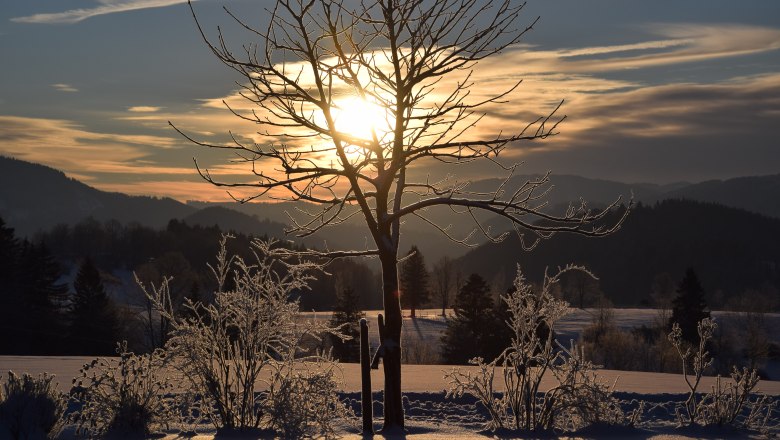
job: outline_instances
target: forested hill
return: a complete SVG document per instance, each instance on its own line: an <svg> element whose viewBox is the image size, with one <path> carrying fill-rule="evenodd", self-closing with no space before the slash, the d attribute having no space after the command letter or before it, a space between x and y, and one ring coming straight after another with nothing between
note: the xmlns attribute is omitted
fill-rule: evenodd
<svg viewBox="0 0 780 440"><path fill-rule="evenodd" d="M21 236L31 237L37 232L46 232L58 225L74 226L90 218L100 222L115 220L124 226L134 223L156 229L164 229L171 219L180 219L191 225L200 225L206 227L217 225L224 231L231 231L258 236L265 235L279 238L284 237L285 224L269 220L257 214L262 214L263 210L259 210L255 215L249 215L224 207L214 206L201 209L172 199L143 196L132 196L120 193L102 191L68 177L62 172L49 167L20 160L0 156L0 216Z"/></svg>
<svg viewBox="0 0 780 440"><path fill-rule="evenodd" d="M651 204L664 199L685 199L717 203L723 205L780 218L780 174L774 175L739 177L726 180L713 180L689 185L658 194L645 196L640 199Z"/></svg>
<svg viewBox="0 0 780 440"><path fill-rule="evenodd" d="M528 277L534 279L541 276L546 267L554 268L570 263L584 264L600 277L601 289L616 305L639 305L647 302L654 278L666 272L679 281L687 267L693 267L699 275L705 289L712 300L740 293L749 288L780 287L780 220L741 210L714 204L681 200L668 200L652 205L639 205L631 213L620 230L612 235L598 239L565 234L559 234L540 243L537 248L529 252L523 251L515 235L500 244L484 245L471 251L457 261L458 266L468 273L477 272L490 279L507 286L514 277L518 262Z"/></svg>
<svg viewBox="0 0 780 440"><path fill-rule="evenodd" d="M21 235L30 235L40 230L47 230L58 224L74 224L88 217L103 220L115 219L123 223L137 222L147 226L162 228L173 218L182 218L195 212L195 208L169 198L159 198L143 196L131 196L120 193L101 191L66 176L60 171L45 166L0 156L0 216Z"/></svg>

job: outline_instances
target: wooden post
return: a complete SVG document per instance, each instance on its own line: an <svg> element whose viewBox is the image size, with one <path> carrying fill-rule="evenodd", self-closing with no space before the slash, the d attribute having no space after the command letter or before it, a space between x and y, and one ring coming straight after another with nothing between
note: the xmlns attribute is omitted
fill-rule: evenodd
<svg viewBox="0 0 780 440"><path fill-rule="evenodd" d="M360 358L362 385L362 394L361 392L362 406L363 434L374 435L373 426L373 405L371 381L370 371L371 365L368 331L368 321L363 317L360 321Z"/></svg>

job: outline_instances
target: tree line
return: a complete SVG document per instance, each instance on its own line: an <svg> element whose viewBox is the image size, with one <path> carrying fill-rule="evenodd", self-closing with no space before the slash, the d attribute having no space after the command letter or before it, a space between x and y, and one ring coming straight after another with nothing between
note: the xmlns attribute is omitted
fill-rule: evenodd
<svg viewBox="0 0 780 440"><path fill-rule="evenodd" d="M217 252L222 231L217 227L203 227L172 219L164 229L155 229L135 224L123 225L116 221L100 222L89 218L73 226L60 225L47 232L39 232L32 240L18 238L13 229L0 220L0 354L37 355L113 355L117 341L127 340L135 351L147 351L163 345L166 332L165 323L152 313L147 302L135 284L132 273L145 283L161 283L164 276L171 277L170 287L173 300L178 306L185 298L209 302L215 287L207 266ZM291 299L299 300L301 310L329 310L336 302L338 286L348 284L361 293L356 304L361 307L377 306L379 296L370 293L378 291L374 274L367 266L349 261L338 261L328 266L329 276L320 275L311 285L311 292L295 291ZM226 242L230 252L250 261L249 242L255 237L234 233L234 238ZM290 242L280 242L276 245L293 246Z"/></svg>

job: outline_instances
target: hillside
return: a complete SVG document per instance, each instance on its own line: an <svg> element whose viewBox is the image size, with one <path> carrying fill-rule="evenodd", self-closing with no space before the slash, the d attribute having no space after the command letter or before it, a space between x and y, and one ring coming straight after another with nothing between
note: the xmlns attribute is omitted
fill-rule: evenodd
<svg viewBox="0 0 780 440"><path fill-rule="evenodd" d="M711 299L715 299L719 291L726 297L740 293L749 288L755 289L768 286L780 287L780 249L777 245L780 234L780 220L737 209L693 201L667 200L651 206L640 204L630 215L620 230L612 235L599 239L563 234L556 235L529 252L523 251L515 235L497 245L483 245L460 258L457 263L465 273L476 272L502 285L509 285L515 274L515 266L519 263L528 276L533 279L540 277L546 267L554 268L570 263L584 264L601 278L601 289L617 305L639 305L648 300L654 276L667 272L678 281L687 267L694 267Z"/></svg>
<svg viewBox="0 0 780 440"><path fill-rule="evenodd" d="M74 225L89 217L102 221L113 219L123 224L137 223L156 229L164 228L171 219L180 219L192 225L210 226L217 225L224 231L233 231L247 234L283 237L286 223L268 220L261 212L249 214L238 212L235 208L242 206L234 203L227 207L215 206L202 209L182 203L170 198L160 198L144 196L132 196L120 193L102 191L67 176L62 172L46 166L0 156L0 217L21 236L29 236L39 231L46 231L58 224Z"/></svg>
<svg viewBox="0 0 780 440"><path fill-rule="evenodd" d="M686 186L642 199L648 202L654 202L665 199L685 199L716 203L774 217L780 217L780 174L775 175L742 177L725 180L712 180Z"/></svg>
<svg viewBox="0 0 780 440"><path fill-rule="evenodd" d="M64 173L48 167L0 156L0 216L21 235L30 235L40 230L47 230L60 223L73 225L90 216L100 221L115 219L124 224L135 222L148 227L163 228L170 219L181 219L191 224L207 226L218 225L223 229L257 235L268 234L282 238L284 229L291 223L288 212L301 221L307 218L300 210L308 208L306 203L226 203L192 202L184 204L172 199L128 195L101 191L68 177ZM651 204L668 199L686 199L715 202L780 218L780 175L749 177L692 184L682 182L665 185L640 183L630 184L570 175L551 175L551 189L546 196L548 212L560 213L568 203L577 203L582 196L593 207L603 206L622 196L624 200L633 195L636 200ZM431 264L443 256L461 257L470 249L454 243L419 218L410 218L405 221L400 249L404 252L417 243ZM363 249L371 245L372 240L359 215L347 222L302 239L286 236L303 244L320 248L327 246L332 249ZM425 213L427 218L443 226L452 225L450 232L457 237L464 237L475 227L468 215L455 216L452 210L432 208ZM489 191L501 183L497 178L474 181L469 187L470 191L480 192ZM511 227L497 218L482 214L480 219L496 233ZM517 188L527 180L540 176L515 176L506 189ZM483 244L485 239L477 233L472 240L477 244ZM690 224L691 220L680 218L663 220ZM753 229L747 220L740 226Z"/></svg>
<svg viewBox="0 0 780 440"><path fill-rule="evenodd" d="M222 231L232 231L249 235L267 235L278 238L284 237L284 231L286 225L278 222L270 221L268 218L261 220L256 215L252 216L221 206L211 206L199 210L181 219L186 223L192 225L198 225L206 227L217 225Z"/></svg>
<svg viewBox="0 0 780 440"><path fill-rule="evenodd" d="M21 235L30 235L40 230L47 230L59 223L73 224L91 216L98 220L116 219L123 223L137 222L144 225L159 228L164 227L170 219L184 217L197 210L173 199L142 196L130 196L125 194L100 191L67 176L62 172L45 166L0 156L0 216Z"/></svg>

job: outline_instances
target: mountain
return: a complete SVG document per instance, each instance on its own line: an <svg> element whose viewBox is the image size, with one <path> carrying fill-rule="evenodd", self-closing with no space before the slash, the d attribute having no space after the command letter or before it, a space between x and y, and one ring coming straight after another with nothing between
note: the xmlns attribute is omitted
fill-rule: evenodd
<svg viewBox="0 0 780 440"><path fill-rule="evenodd" d="M232 231L254 236L267 235L278 238L285 237L284 230L287 226L282 223L271 221L268 218L261 220L256 216L251 216L238 211L221 206L210 206L199 210L183 218L182 221L190 225L198 225L206 227L217 225L223 231Z"/></svg>
<svg viewBox="0 0 780 440"><path fill-rule="evenodd" d="M62 172L49 167L11 158L0 156L0 216L21 235L30 235L40 230L49 229L59 223L73 224L90 216L98 220L115 219L123 223L137 222L151 227L164 227L170 219L184 217L193 213L196 209L172 199L141 196L131 196L120 193L100 191L67 176Z"/></svg>
<svg viewBox="0 0 780 440"><path fill-rule="evenodd" d="M532 251L523 251L515 234L502 243L481 246L458 259L456 263L466 275L475 271L500 286L508 286L515 275L515 268L519 263L528 278L538 282L547 267L554 269L570 263L585 265L601 279L601 289L616 305L639 305L647 300L655 277L666 272L679 281L687 267L694 267L706 291L714 298L742 293L745 289L780 288L780 219L714 204L684 200L666 200L653 205L640 204L632 211L619 231L604 238L592 238L560 233L542 242Z"/></svg>
<svg viewBox="0 0 780 440"><path fill-rule="evenodd" d="M615 201L619 196L628 201L632 196L637 200L656 196L669 190L678 188L680 184L660 185L645 183L638 183L634 184L570 175L561 175L553 174L549 176L550 182L539 189L544 190L550 189L546 192L545 199L550 207L566 206L570 203L578 203L580 198L596 206L603 206ZM484 179L472 183L469 187L472 191L494 191L503 181L499 179ZM519 188L527 181L541 179L542 175L524 175L512 177L505 187L509 190Z"/></svg>
<svg viewBox="0 0 780 440"><path fill-rule="evenodd" d="M685 186L648 197L642 198L647 202L654 202L665 199L685 199L716 203L774 217L780 217L780 174L775 175L742 177L725 180L713 180Z"/></svg>
<svg viewBox="0 0 780 440"><path fill-rule="evenodd" d="M184 204L169 198L134 196L97 190L48 167L0 156L0 216L21 235L30 235L39 230L46 230L59 223L74 224L90 216L98 220L115 219L122 223L138 222L143 225L158 228L163 227L173 218L204 226L219 225L222 229L259 235L268 234L283 238L282 230L292 223L288 214L303 222L309 218L303 211L317 212L318 206L300 202L256 203L232 203L189 202ZM551 175L545 196L547 212L560 214L569 203L578 203L581 196L592 207L605 206L620 197L626 200L633 194L635 200L651 204L668 199L688 199L721 203L780 218L780 175L741 178L692 184L682 182L665 185L642 183L629 184L569 175ZM434 262L443 256L460 257L470 249L451 241L421 218L411 217L404 221L401 248L402 252L417 244L428 260ZM335 249L364 249L372 246L373 241L359 213L343 224L324 229L315 235L303 238L286 236L308 246ZM457 215L447 207L436 207L423 212L427 219L449 229L453 236L460 238L467 236L475 227L468 213ZM502 180L493 178L474 181L467 189L474 192L489 192L499 186ZM511 227L496 217L482 213L477 217L496 234ZM526 181L541 176L514 176L504 188L508 190L519 187ZM487 241L477 233L471 241L479 246Z"/></svg>
<svg viewBox="0 0 780 440"><path fill-rule="evenodd" d="M234 231L247 234L283 237L286 223L270 220L261 215L262 211L249 215L227 207L233 208L243 206L235 203L222 206L209 206L202 209L167 198L140 196L131 196L121 193L101 191L68 177L62 172L45 166L0 156L0 216L22 236L31 235L40 230L47 230L58 224L75 224L89 217L102 221L112 219L124 224L136 222L142 225L158 229L166 226L171 219L178 219L192 225L210 226L217 225L224 231Z"/></svg>

